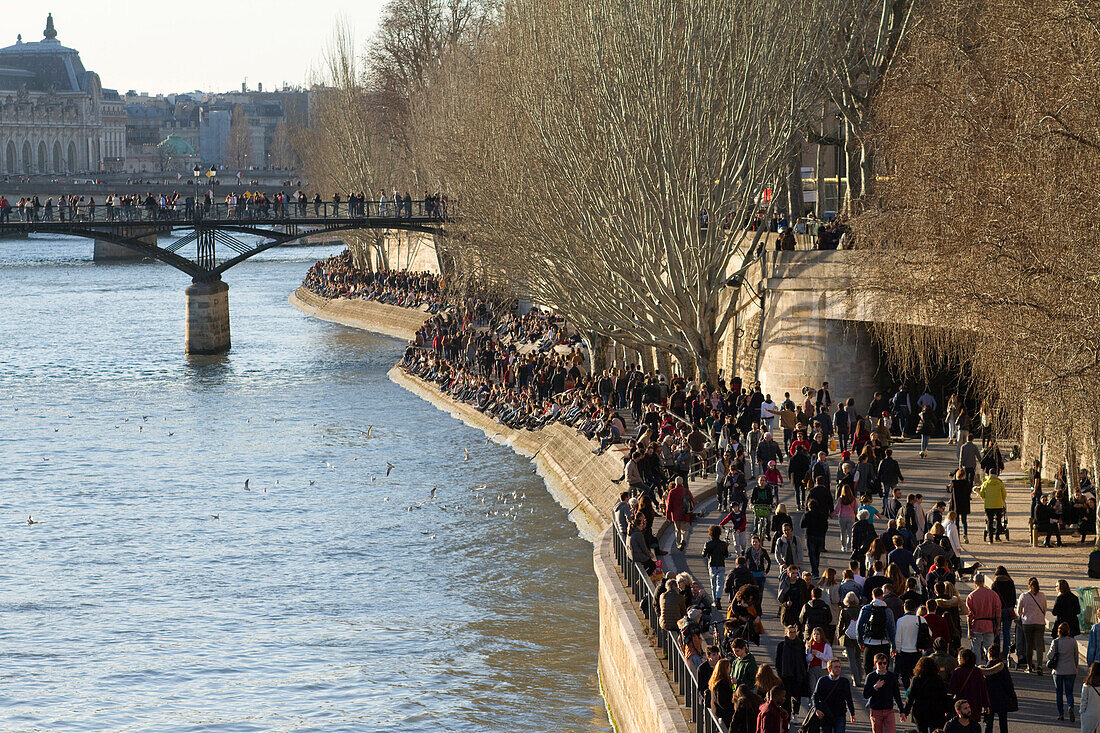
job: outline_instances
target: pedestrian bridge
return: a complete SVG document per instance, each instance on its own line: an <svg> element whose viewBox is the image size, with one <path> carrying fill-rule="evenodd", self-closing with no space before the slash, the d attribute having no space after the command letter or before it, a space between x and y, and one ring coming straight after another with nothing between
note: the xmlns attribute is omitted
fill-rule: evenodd
<svg viewBox="0 0 1100 733"><path fill-rule="evenodd" d="M187 353L216 354L230 350L228 287L221 279L222 273L264 251L312 235L357 230L399 230L443 235L446 223L454 218L450 204L428 200L400 203L380 201L292 201L263 209L222 203L202 204L179 211L151 206L113 206L81 204L77 207L62 206L52 210L10 209L0 219L0 237L51 234L81 237L134 252L138 256L160 261L191 276L193 283L187 290Z"/></svg>

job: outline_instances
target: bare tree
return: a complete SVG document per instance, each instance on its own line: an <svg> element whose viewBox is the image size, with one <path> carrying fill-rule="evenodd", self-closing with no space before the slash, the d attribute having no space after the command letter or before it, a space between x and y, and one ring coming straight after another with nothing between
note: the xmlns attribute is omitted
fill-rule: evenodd
<svg viewBox="0 0 1100 733"><path fill-rule="evenodd" d="M839 0L837 17L828 58L827 95L840 113L843 137L832 142L843 146L847 165L845 207L851 210L852 204L870 192L874 180L873 155L868 136L871 107L896 56L910 22L916 0Z"/></svg>
<svg viewBox="0 0 1100 733"><path fill-rule="evenodd" d="M529 298L562 311L593 335L635 346L652 346L676 356L684 368L707 380L717 377L718 341L730 322L736 297L720 307L720 293L754 248L760 233L746 233L746 224L759 207L762 192L783 175L793 132L804 125L822 63L818 33L828 3L809 0L788 4L756 3L731 5L719 1L642 0L631 4L516 0L506 8L504 25L478 73L482 85L468 91L453 127L465 163L448 171L460 191L465 231L483 266L497 268Z"/></svg>
<svg viewBox="0 0 1100 733"><path fill-rule="evenodd" d="M1039 8L1025 0L1006 0L995 7L962 0L951 0L913 26L913 39L885 84L874 118L873 144L881 151L888 172L856 226L869 270L854 293L877 320L876 330L903 368L918 373L946 360L960 364L971 376L981 396L995 406L999 433L1014 436L1046 436L1047 457L1060 455L1075 468L1080 455L1094 455L1100 440L1100 340L1094 324L1100 312L1100 263L1094 253L1100 227L1094 213L1100 199L1100 26L1095 5L1074 0L1056 0Z"/></svg>

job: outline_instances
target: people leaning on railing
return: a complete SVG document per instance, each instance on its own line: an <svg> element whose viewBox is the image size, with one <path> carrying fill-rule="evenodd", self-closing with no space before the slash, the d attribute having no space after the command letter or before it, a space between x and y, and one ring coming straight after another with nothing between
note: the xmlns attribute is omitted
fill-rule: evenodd
<svg viewBox="0 0 1100 733"><path fill-rule="evenodd" d="M403 196L394 191L389 197L382 191L379 200L368 200L363 192L344 195L337 193L325 200L316 192L311 200L301 189L290 193L281 191L270 195L262 191L230 191L222 200L216 200L210 189L198 195L194 189L168 192L139 194L109 194L100 197L62 194L56 197L35 195L20 197L16 203L0 195L0 223L76 222L91 221L121 222L136 221L187 221L195 219L242 220L271 219L343 219L370 218L441 221L451 216L452 205L445 193L425 193L415 201L407 191Z"/></svg>

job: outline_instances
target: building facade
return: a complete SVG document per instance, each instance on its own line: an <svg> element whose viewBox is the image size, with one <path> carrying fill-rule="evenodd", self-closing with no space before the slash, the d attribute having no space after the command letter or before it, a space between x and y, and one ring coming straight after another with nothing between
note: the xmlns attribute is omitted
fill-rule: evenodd
<svg viewBox="0 0 1100 733"><path fill-rule="evenodd" d="M103 90L98 74L85 69L76 50L61 45L50 14L41 41L25 43L19 35L15 44L0 49L0 173L8 175L59 174L103 171L105 157L119 158L125 155L124 141L119 145L121 101L113 90ZM122 161L113 162L120 170Z"/></svg>

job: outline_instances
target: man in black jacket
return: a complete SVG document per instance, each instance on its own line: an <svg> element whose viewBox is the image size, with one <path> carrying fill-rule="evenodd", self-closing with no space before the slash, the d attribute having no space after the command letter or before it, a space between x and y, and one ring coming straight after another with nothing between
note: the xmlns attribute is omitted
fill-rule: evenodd
<svg viewBox="0 0 1100 733"><path fill-rule="evenodd" d="M798 625L787 625L785 637L777 643L775 654L775 671L788 691L788 708L794 716L799 713L801 703L800 698L810 695L809 684L809 673L804 644L800 638Z"/></svg>
<svg viewBox="0 0 1100 733"><path fill-rule="evenodd" d="M879 482L882 484L884 496L888 497L893 495L893 489L900 483L904 483L904 478L902 475L898 461L892 457L892 449L886 448L884 457L880 462L877 469Z"/></svg>

